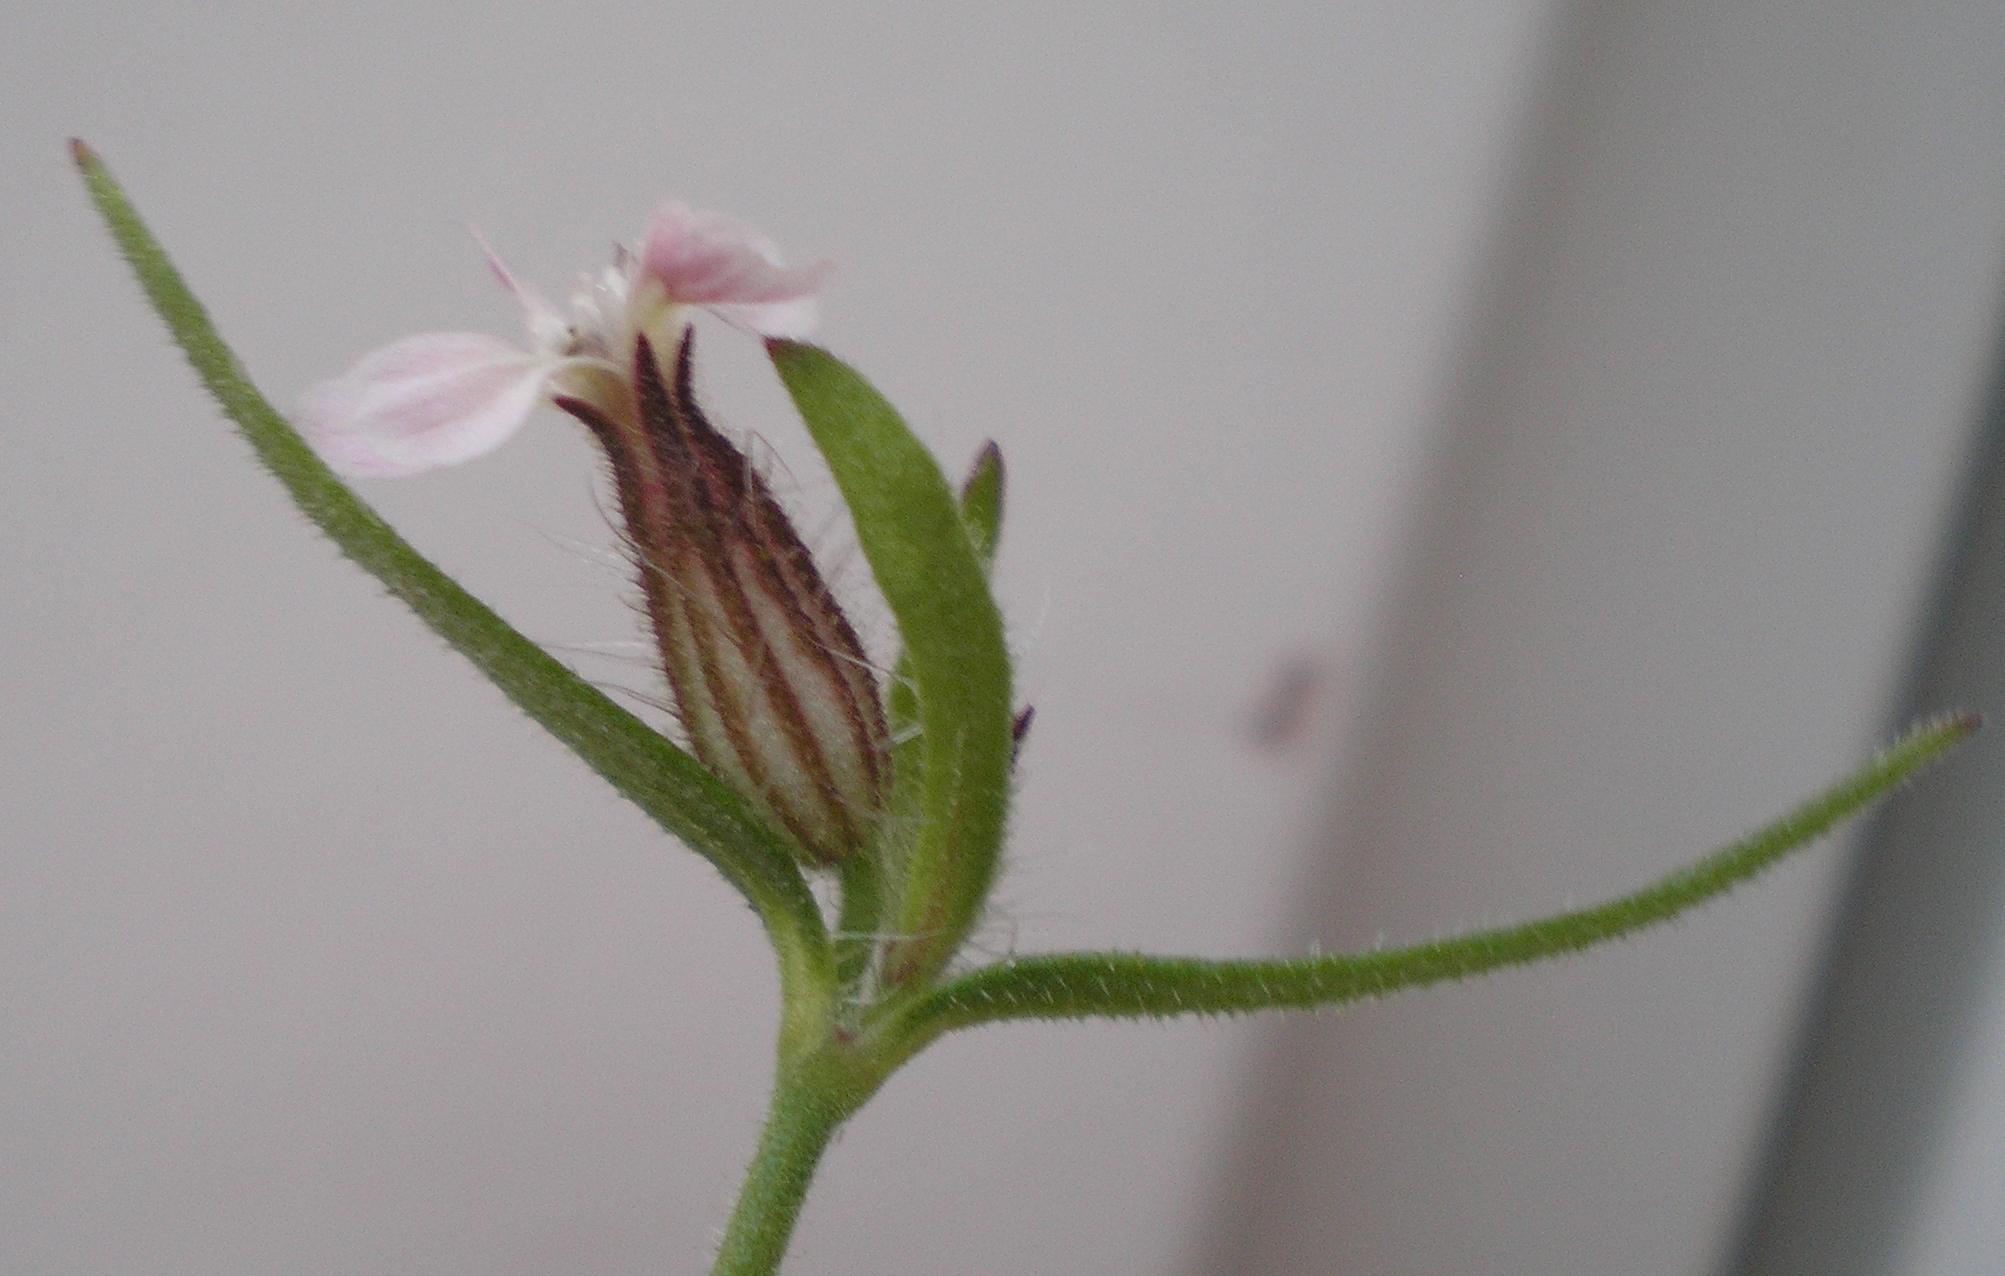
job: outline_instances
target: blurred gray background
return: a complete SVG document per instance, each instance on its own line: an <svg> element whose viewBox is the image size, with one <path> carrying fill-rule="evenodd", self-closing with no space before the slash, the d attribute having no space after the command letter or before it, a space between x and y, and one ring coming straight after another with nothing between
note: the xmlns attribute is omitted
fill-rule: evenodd
<svg viewBox="0 0 2005 1276"><path fill-rule="evenodd" d="M1386 0L1349 4L16 4L4 11L0 483L0 1270L28 1272L702 1272L754 1135L768 1077L773 981L757 928L705 865L662 838L306 529L195 388L86 208L61 144L78 133L103 150L262 385L280 401L395 335L515 324L462 228L477 222L523 275L557 289L672 194L743 215L797 254L840 261L823 336L885 388L952 466L999 438L1013 481L1000 584L1037 716L990 951L1112 945L1240 955L1419 938L1620 891L1768 817L1857 760L1925 695L1981 691L1995 608L1951 601L1994 558L1968 556L2005 263L2005 8L1971 0L1649 4L1639 0ZM1869 1204L1821 1213L1775 1187L1876 1162L1878 1146L1819 1136L1889 1088L1862 977L1928 955L1931 916L1880 918L1864 955L1841 945L1883 855L2000 845L1978 802L1820 853L1699 917L1596 958L1309 1021L1002 1029L949 1040L899 1077L842 1137L807 1213L791 1270L830 1273L1412 1273L1813 1271L1802 1237L1837 1237L1859 1271L1990 1273L2005 1245L2005 1014L1989 893L1964 900L1957 995L1929 1004L1931 1076L1879 1124L1928 1130ZM648 691L584 440L556 417L465 469L365 489L391 520L521 627L608 683ZM719 418L758 437L882 651L888 636L821 476L753 348L716 334L705 381ZM1252 727L1288 668L1321 671L1292 743L1263 746ZM1999 764L1980 752L1908 799L1998 792Z"/></svg>

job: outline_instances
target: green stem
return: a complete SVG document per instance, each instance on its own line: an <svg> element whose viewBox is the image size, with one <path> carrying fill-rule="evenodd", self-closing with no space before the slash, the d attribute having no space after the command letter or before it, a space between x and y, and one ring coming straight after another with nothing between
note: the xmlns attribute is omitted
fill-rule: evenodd
<svg viewBox="0 0 2005 1276"><path fill-rule="evenodd" d="M885 876L877 848L868 848L866 853L853 856L841 866L842 900L834 935L836 974L839 988L846 997L860 988L876 948L884 898Z"/></svg>
<svg viewBox="0 0 2005 1276"><path fill-rule="evenodd" d="M776 1083L764 1128L712 1269L713 1276L766 1276L779 1270L816 1168L835 1133L861 1102L863 1098L807 1077L783 1074Z"/></svg>
<svg viewBox="0 0 2005 1276"><path fill-rule="evenodd" d="M1330 1007L1579 952L1669 920L1748 880L1863 810L1968 737L1979 726L1975 715L1959 713L1918 727L1853 775L1761 830L1626 896L1595 906L1520 924L1392 950L1285 960L1211 960L1113 952L1040 955L998 963L956 979L886 1013L880 1029L905 1059L944 1032L986 1023L1021 1019L1152 1018Z"/></svg>

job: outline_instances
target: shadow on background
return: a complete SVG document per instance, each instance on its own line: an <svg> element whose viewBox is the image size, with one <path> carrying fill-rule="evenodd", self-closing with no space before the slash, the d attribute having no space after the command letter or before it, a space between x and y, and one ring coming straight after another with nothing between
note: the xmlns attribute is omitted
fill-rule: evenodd
<svg viewBox="0 0 2005 1276"><path fill-rule="evenodd" d="M1726 1273L1855 1276L1913 1269L1900 1260L1903 1239L1922 1212L1931 1169L1955 1117L1957 1066L1993 991L2005 895L2005 744L1998 738L2005 702L2005 370L2005 331L2001 331L1996 368L1961 514L1942 571L1911 686L1902 697L1901 720L1953 706L1987 712L1991 728L1938 778L1890 807L1865 835L1833 933L1830 957L1803 1038L1798 1064L1778 1102L1777 1129Z"/></svg>

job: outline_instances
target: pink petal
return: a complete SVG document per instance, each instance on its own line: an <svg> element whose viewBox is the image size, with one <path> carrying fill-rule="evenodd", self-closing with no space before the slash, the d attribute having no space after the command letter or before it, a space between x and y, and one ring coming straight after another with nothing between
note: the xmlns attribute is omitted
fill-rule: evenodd
<svg viewBox="0 0 2005 1276"><path fill-rule="evenodd" d="M705 308L734 326L762 337L802 340L812 335L818 321L818 307L815 298L805 297L797 300L755 304L711 304Z"/></svg>
<svg viewBox="0 0 2005 1276"><path fill-rule="evenodd" d="M565 317L535 289L520 282L479 229L469 225L468 230L480 248L491 273L521 306L525 325L538 342L553 348L561 344L568 331Z"/></svg>
<svg viewBox="0 0 2005 1276"><path fill-rule="evenodd" d="M554 364L488 335L455 333L414 335L366 355L341 377L313 386L302 399L299 423L303 434L335 470L355 476L402 476L469 460L494 449L521 426L538 402Z"/></svg>
<svg viewBox="0 0 2005 1276"><path fill-rule="evenodd" d="M769 337L801 337L807 335L815 322L815 298L824 286L833 266L825 261L798 268L784 265L771 242L741 223L720 214L693 209L679 202L663 203L653 218L642 253L642 269L661 284L673 302L702 306L733 323Z"/></svg>

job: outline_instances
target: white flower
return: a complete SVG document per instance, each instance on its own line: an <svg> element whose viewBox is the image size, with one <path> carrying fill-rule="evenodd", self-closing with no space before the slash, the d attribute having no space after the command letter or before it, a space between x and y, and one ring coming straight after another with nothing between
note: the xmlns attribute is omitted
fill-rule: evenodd
<svg viewBox="0 0 2005 1276"><path fill-rule="evenodd" d="M733 219L671 201L658 207L638 255L620 249L612 265L574 292L567 315L518 282L490 250L487 258L496 275L522 305L530 340L525 348L485 334L437 333L410 336L366 355L339 377L312 387L302 398L299 424L303 433L334 469L356 476L402 476L469 460L495 449L519 428L538 404L558 395L613 407L630 395L635 338L645 334L659 350L672 350L695 306L762 337L804 338L814 326L816 299L832 268L825 261L802 267L784 266L770 241Z"/></svg>

